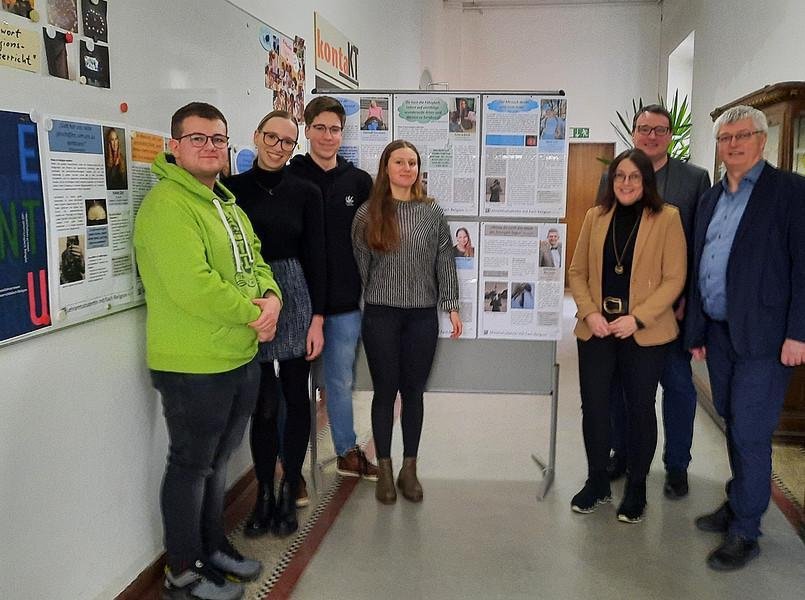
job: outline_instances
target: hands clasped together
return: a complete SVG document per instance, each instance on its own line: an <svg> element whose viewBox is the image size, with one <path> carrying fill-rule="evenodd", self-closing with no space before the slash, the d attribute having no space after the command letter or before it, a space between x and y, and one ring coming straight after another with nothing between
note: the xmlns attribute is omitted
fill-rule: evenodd
<svg viewBox="0 0 805 600"><path fill-rule="evenodd" d="M603 338L612 335L619 339L625 339L633 335L638 328L637 321L635 317L631 315L624 315L609 323L604 316L599 312L595 312L588 315L584 320L592 332L595 337Z"/></svg>
<svg viewBox="0 0 805 600"><path fill-rule="evenodd" d="M260 316L254 321L248 323L249 326L257 332L258 341L263 342L271 341L275 337L278 317L282 306L280 299L275 294L271 294L267 297L254 299L251 301L260 308L261 312Z"/></svg>

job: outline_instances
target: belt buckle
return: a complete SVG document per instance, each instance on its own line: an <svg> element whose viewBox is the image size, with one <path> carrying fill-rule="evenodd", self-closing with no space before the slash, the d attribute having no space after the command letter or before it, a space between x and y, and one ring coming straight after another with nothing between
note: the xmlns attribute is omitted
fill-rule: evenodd
<svg viewBox="0 0 805 600"><path fill-rule="evenodd" d="M613 297L606 297L603 301L603 310L609 314L616 315L622 314L625 312L624 307L624 302L621 298Z"/></svg>

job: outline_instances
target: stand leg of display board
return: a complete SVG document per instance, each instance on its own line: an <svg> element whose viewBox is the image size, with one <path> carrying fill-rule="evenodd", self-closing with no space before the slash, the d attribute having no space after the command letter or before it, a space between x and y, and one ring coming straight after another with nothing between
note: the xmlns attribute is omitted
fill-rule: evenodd
<svg viewBox="0 0 805 600"><path fill-rule="evenodd" d="M317 389L314 383L312 372L308 380L308 385L310 405L311 420L310 435L310 469L313 491L317 493L320 473L319 471L320 467L318 463L317 452L317 402L316 398L317 394Z"/></svg>
<svg viewBox="0 0 805 600"><path fill-rule="evenodd" d="M557 430L558 408L559 372L559 365L554 363L553 382L553 387L551 395L551 411L550 430L549 453L547 465L537 454L532 454L532 458L542 472L542 479L539 484L537 492L537 499L542 501L553 483L555 471L556 438Z"/></svg>

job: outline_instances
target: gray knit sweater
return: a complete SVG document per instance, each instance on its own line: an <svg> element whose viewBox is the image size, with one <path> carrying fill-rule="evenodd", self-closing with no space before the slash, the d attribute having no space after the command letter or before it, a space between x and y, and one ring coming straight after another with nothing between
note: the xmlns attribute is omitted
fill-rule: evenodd
<svg viewBox="0 0 805 600"><path fill-rule="evenodd" d="M433 201L395 201L400 230L400 247L392 252L384 253L370 249L366 244L365 235L366 222L369 203L364 203L357 211L352 227L353 249L362 280L364 303L401 308L422 308L439 306L446 311L459 310L457 275L449 228L441 208Z"/></svg>

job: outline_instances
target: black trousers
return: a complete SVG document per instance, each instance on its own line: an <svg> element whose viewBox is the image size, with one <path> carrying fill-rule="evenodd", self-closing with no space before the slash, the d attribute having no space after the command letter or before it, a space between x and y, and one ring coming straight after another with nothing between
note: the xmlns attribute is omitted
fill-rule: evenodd
<svg viewBox="0 0 805 600"><path fill-rule="evenodd" d="M261 362L261 377L257 405L253 415L250 433L250 443L258 481L263 484L272 484L274 480L274 472L279 449L278 418L279 402L284 400L286 409L286 417L283 435L283 466L286 479L295 490L299 481L309 439L311 422L308 387L308 379L310 363L303 357L280 361L279 377L276 376L273 362Z"/></svg>
<svg viewBox="0 0 805 600"><path fill-rule="evenodd" d="M423 421L423 393L433 363L438 335L438 320L435 308L423 308L405 309L367 304L364 309L362 324L362 337L374 390L371 413L373 433L378 458L390 458L395 399L399 390L402 400L401 422L403 435L404 457L417 457Z"/></svg>
<svg viewBox="0 0 805 600"><path fill-rule="evenodd" d="M655 410L655 399L658 383L664 367L666 355L670 344L640 347L632 337L623 340L608 336L604 338L591 337L588 341L577 340L579 363L579 375L582 406L582 427L590 477L606 470L610 445L610 391L613 379L619 376L623 386L626 404L627 442L627 464L632 482L643 482L646 478L655 452L657 440L657 424Z"/></svg>

